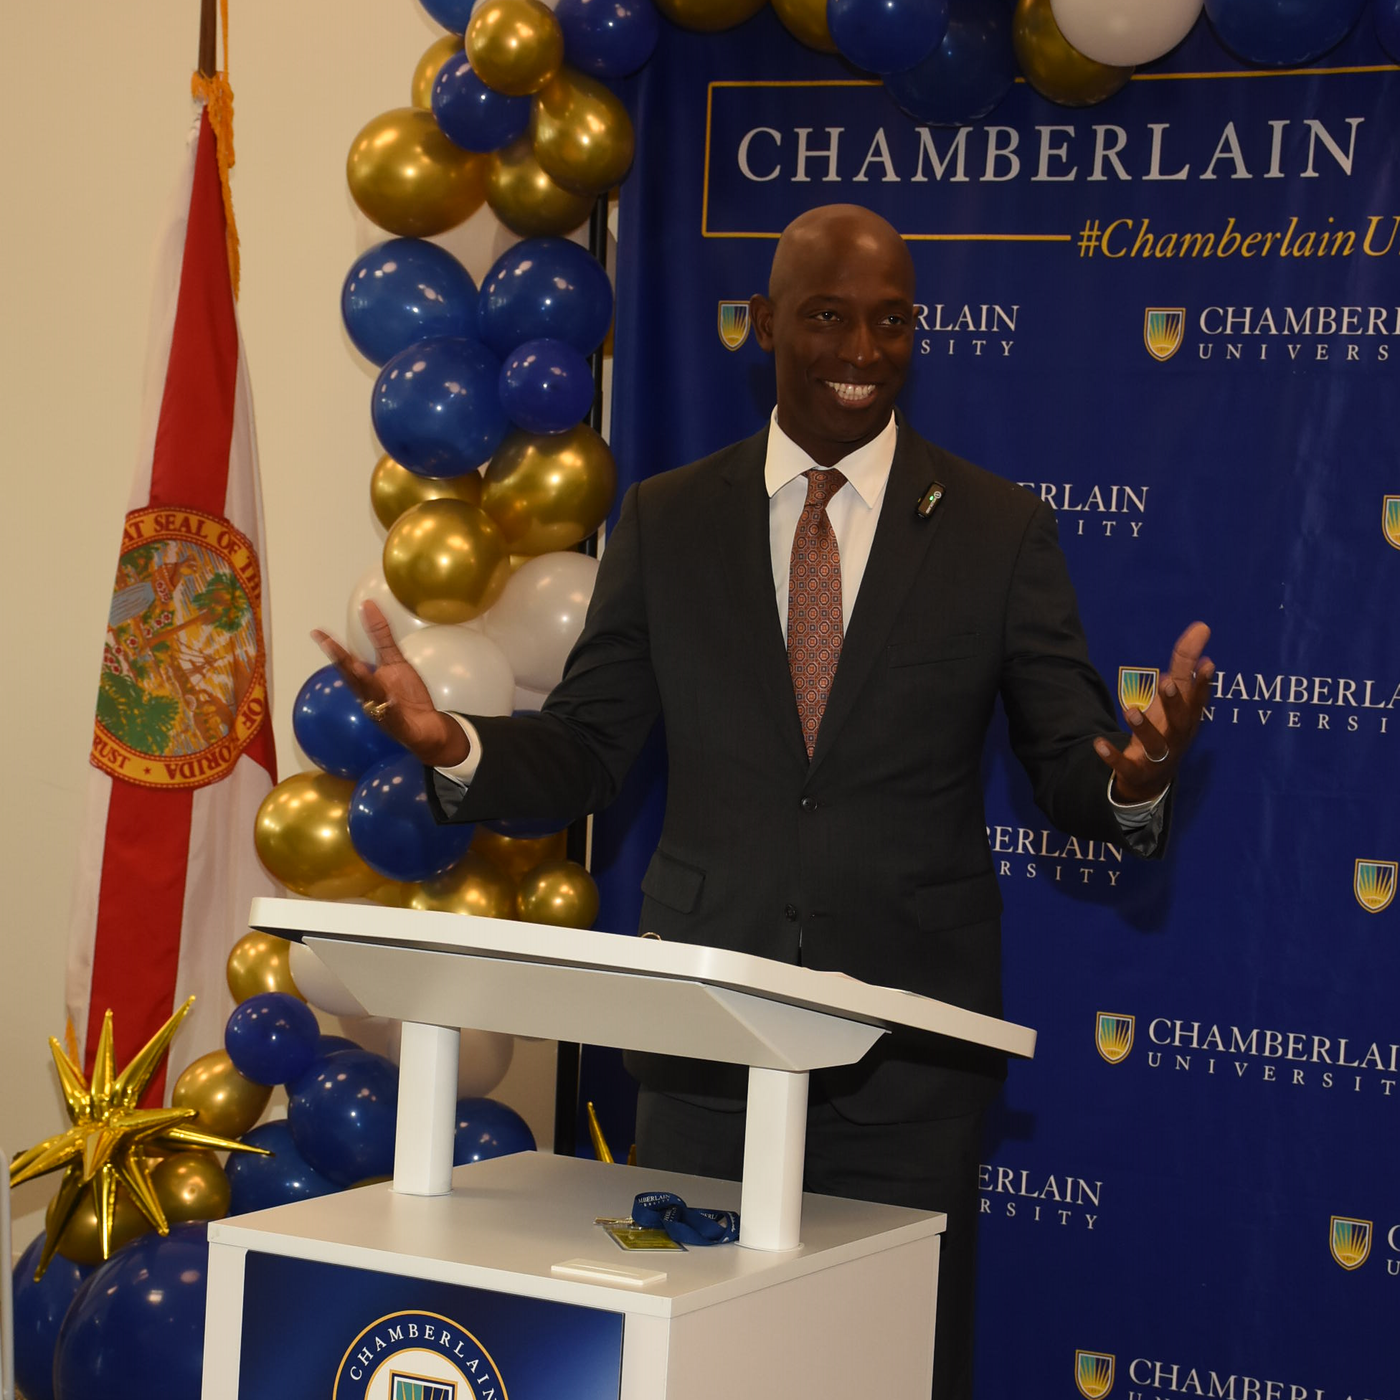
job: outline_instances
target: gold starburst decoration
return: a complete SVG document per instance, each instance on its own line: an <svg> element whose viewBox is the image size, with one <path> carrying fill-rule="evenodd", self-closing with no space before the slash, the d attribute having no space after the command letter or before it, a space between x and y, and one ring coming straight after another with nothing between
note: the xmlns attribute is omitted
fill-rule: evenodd
<svg viewBox="0 0 1400 1400"><path fill-rule="evenodd" d="M186 1107L143 1109L137 1107L177 1029L195 1000L192 995L165 1023L119 1074L115 1069L112 1010L106 1010L90 1083L55 1037L48 1040L72 1126L16 1156L9 1171L11 1187L61 1168L65 1171L50 1212L50 1226L34 1278L42 1278L66 1228L80 1204L83 1190L91 1186L104 1260L110 1258L113 1220L118 1182L125 1187L144 1216L161 1235L169 1234L169 1223L152 1183L152 1162L146 1148L173 1151L192 1149L246 1151L267 1155L266 1150L204 1132L188 1125L197 1110Z"/></svg>

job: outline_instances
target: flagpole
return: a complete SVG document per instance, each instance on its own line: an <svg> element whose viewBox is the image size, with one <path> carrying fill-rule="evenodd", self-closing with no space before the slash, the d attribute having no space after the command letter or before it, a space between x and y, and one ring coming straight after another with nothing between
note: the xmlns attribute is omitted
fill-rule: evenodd
<svg viewBox="0 0 1400 1400"><path fill-rule="evenodd" d="M205 77L212 77L216 71L217 57L217 0L201 0L201 7L198 61L198 72Z"/></svg>

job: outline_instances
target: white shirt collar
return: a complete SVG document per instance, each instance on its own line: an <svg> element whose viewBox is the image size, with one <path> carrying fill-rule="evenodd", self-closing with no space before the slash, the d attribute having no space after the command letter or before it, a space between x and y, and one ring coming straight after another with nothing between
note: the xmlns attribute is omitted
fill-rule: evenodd
<svg viewBox="0 0 1400 1400"><path fill-rule="evenodd" d="M881 498L892 464L897 438L897 422L892 412L890 420L882 431L868 443L845 456L836 465L867 507L873 507ZM807 470L822 468L779 427L776 407L771 418L765 465L765 488L770 499L783 487Z"/></svg>

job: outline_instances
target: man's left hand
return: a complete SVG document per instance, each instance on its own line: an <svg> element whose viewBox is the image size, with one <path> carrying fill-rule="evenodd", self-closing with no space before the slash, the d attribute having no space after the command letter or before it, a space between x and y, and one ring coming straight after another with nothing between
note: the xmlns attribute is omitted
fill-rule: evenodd
<svg viewBox="0 0 1400 1400"><path fill-rule="evenodd" d="M1182 634L1174 646L1169 672L1161 678L1148 709L1124 708L1129 727L1130 741L1122 752L1102 737L1094 741L1095 751L1113 773L1113 797L1124 804L1153 801L1168 788L1197 731L1215 672L1213 662L1203 654L1211 632L1204 622L1194 622Z"/></svg>

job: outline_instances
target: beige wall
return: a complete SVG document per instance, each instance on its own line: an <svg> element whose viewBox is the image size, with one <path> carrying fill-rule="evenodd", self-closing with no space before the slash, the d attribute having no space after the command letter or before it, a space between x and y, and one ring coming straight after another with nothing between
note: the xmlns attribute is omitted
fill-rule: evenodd
<svg viewBox="0 0 1400 1400"><path fill-rule="evenodd" d="M0 187L5 195L0 395L7 452L3 559L6 677L0 684L0 728L7 756L0 845L5 905L0 925L0 1141L12 1152L66 1126L45 1043L62 1029L64 943L105 615L134 456L154 243L180 163L191 111L187 85L197 52L198 0L139 0L125 7L71 0L63 4L9 5L0 53ZM301 682L321 661L306 634L313 625L342 626L345 600L358 574L377 558L381 536L368 508L367 481L377 453L368 418L372 370L348 345L337 313L340 283L355 254L383 236L355 212L344 182L345 153L358 127L382 109L407 103L411 69L438 31L413 0L231 0L231 77L236 96L235 202L243 252L241 321L252 377L266 510L274 707L281 772L305 766L292 745L289 707ZM547 1143L552 1066L546 1047L526 1046L503 1090ZM485 211L447 241L478 279L508 240ZM47 1181L20 1189L21 1241L52 1188Z"/></svg>

